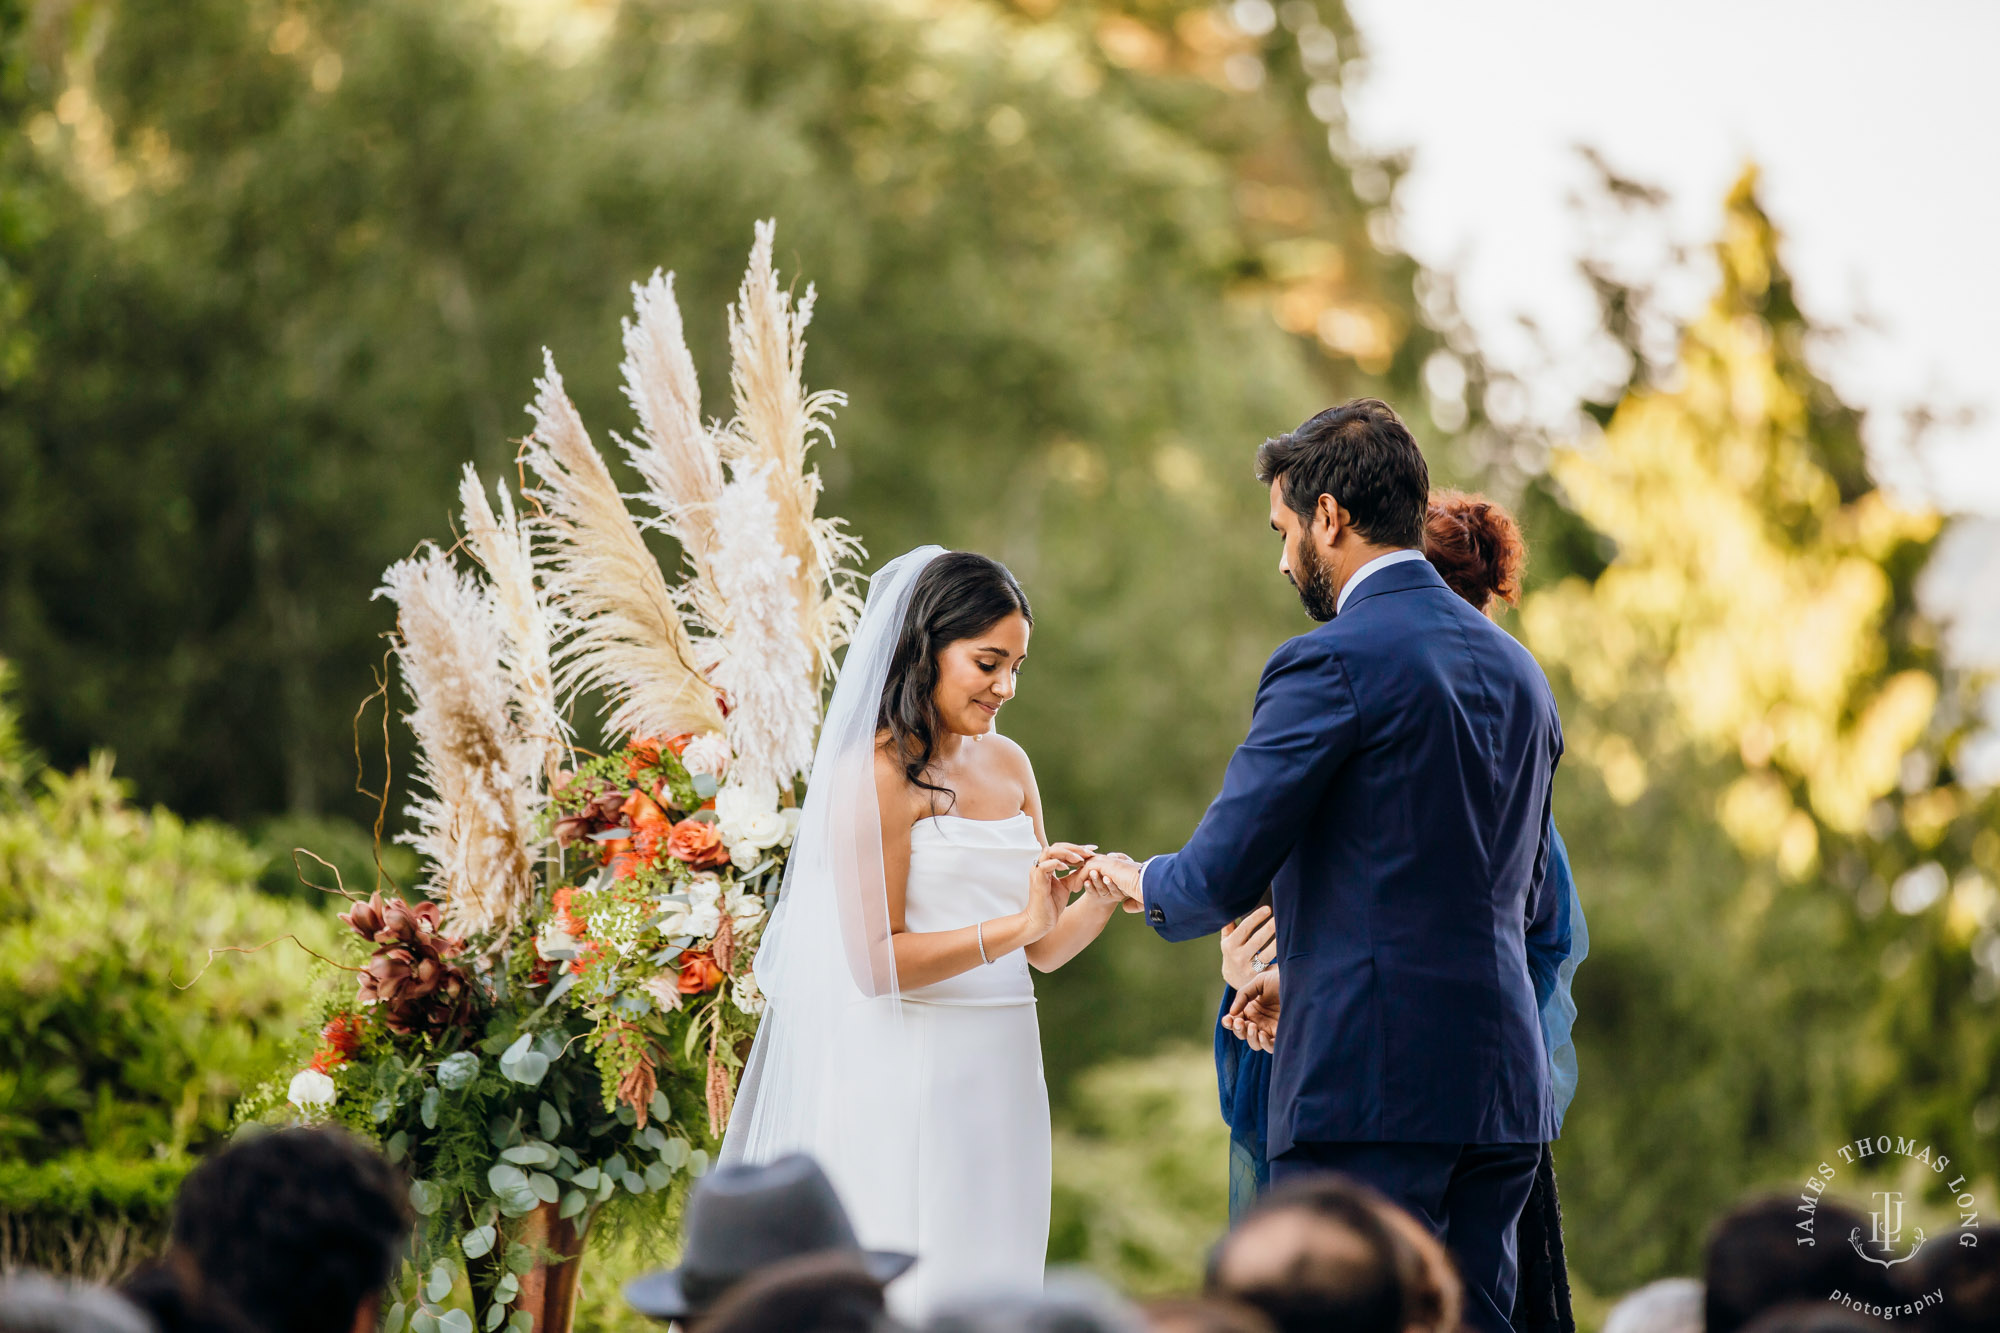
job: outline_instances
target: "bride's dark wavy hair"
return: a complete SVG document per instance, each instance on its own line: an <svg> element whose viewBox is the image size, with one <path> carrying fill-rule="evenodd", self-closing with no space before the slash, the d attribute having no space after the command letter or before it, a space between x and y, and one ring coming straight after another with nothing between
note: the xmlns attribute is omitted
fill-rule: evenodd
<svg viewBox="0 0 2000 1333"><path fill-rule="evenodd" d="M955 801L954 794L924 776L935 758L943 727L935 702L939 655L949 644L980 635L1016 612L1032 626L1033 616L1026 595L1012 573L1001 563L973 552L953 551L934 558L916 578L878 707L877 731L886 732L910 783L923 790Z"/></svg>

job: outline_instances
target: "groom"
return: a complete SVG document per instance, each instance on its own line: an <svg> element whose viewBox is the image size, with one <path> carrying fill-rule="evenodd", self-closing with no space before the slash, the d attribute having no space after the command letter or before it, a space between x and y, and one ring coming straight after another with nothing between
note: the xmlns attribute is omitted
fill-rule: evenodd
<svg viewBox="0 0 2000 1333"><path fill-rule="evenodd" d="M1258 449L1257 476L1270 486L1272 526L1283 536L1281 568L1320 627L1281 645L1264 668L1248 737L1229 762L1222 789L1184 849L1144 863L1104 857L1090 863L1168 941L1214 933L1271 890L1281 963L1258 978L1254 1003L1274 1015L1281 980L1286 1019L1277 1029L1268 1133L1272 1182L1333 1170L1370 1184L1432 1226L1456 1257L1467 1285L1468 1322L1488 1333L1508 1330L1516 1283L1515 1227L1555 1120L1523 937L1548 855L1551 776L1563 747L1555 705L1542 672L1527 651L1447 587L1421 552L1429 491L1427 466L1412 436L1385 403L1359 399L1323 412Z"/></svg>

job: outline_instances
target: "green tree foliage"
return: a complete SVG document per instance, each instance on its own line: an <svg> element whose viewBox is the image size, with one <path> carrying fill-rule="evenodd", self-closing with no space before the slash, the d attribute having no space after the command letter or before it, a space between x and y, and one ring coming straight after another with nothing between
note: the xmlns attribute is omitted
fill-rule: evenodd
<svg viewBox="0 0 2000 1333"><path fill-rule="evenodd" d="M1643 361L1598 438L1556 454L1552 474L1570 504L1617 552L1594 583L1572 576L1531 596L1518 623L1560 691L1569 747L1556 801L1592 926L1592 954L1577 980L1582 1083L1561 1150L1572 1256L1586 1282L1607 1293L1668 1271L1694 1271L1707 1224L1753 1187L1788 1192L1839 1145L1861 1134L1925 1135L1976 1175L1992 1179L1996 1081L1993 974L1972 961L2000 925L1994 800L1960 787L1949 762L1962 715L1948 704L1962 686L1943 669L1912 590L1940 521L1899 507L1870 480L1855 413L1808 366L1812 328L1798 306L1750 174L1727 199L1713 301L1683 333L1676 363L1650 374Z"/></svg>
<svg viewBox="0 0 2000 1333"><path fill-rule="evenodd" d="M19 664L28 733L63 764L109 742L147 798L243 822L287 812L369 822L374 805L353 793L353 705L369 690L390 611L367 597L385 563L446 530L459 465L507 474L541 345L557 353L586 417L606 429L631 418L614 385L626 283L663 264L677 270L699 365L722 361L722 319L757 217L776 216L786 276L819 285L809 377L851 395L825 469L828 511L847 515L879 560L931 539L990 551L1017 568L1044 626L1010 729L1033 753L1060 834L1153 851L1186 835L1241 732L1258 668L1278 639L1304 626L1274 561L1249 463L1253 444L1337 397L1378 391L1422 416L1421 368L1443 348L1447 306L1388 235L1395 163L1345 158L1341 80L1361 48L1337 0L1298 6L1253 33L1194 0L1061 4L960 0L918 11L883 0L660 0L519 6L496 0L199 0L173 5L97 2L49 8L12 43L24 128L4 162L25 222L3 233L27 346L0 406L0 644ZM1166 951L1131 926L1054 988L1057 1069L1204 1025L1214 986L1208 950ZM1086 1022L1106 986L1129 997L1118 1023ZM1450 397L1439 420L1466 426L1467 407Z"/></svg>
<svg viewBox="0 0 2000 1333"><path fill-rule="evenodd" d="M1078 1079L1070 1121L1055 1136L1050 1262L1083 1264L1136 1296L1197 1289L1207 1254L1223 1229L1228 1205L1228 1130L1218 1116L1213 1058L1206 1047L1169 1047L1147 1057L1104 1061Z"/></svg>
<svg viewBox="0 0 2000 1333"><path fill-rule="evenodd" d="M255 947L286 936L323 950L332 934L322 909L271 900L252 887L260 859L229 829L132 808L104 753L73 775L40 769L11 745L12 713L0 700L0 1069L0 1213L8 1217L3 1258L83 1269L117 1267L154 1231L189 1159L228 1130L233 1102L252 1082L267 1077L313 1013L316 969L304 965L297 944L281 942L254 954L219 953L204 973L211 950Z"/></svg>

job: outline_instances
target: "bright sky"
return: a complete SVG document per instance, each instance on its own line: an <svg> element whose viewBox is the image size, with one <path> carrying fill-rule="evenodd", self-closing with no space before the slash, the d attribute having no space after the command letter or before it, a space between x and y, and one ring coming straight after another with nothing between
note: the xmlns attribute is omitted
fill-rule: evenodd
<svg viewBox="0 0 2000 1333"><path fill-rule="evenodd" d="M1564 366L1581 366L1595 307L1574 265L1586 233L1565 202L1588 177L1573 146L1594 145L1619 172L1668 188L1674 238L1700 244L1715 235L1721 198L1747 159L1764 167L1765 201L1788 238L1788 259L1808 311L1823 320L1871 326L1826 355L1823 367L1851 400L1874 410L1870 437L1883 478L1954 510L2000 514L2000 83L2000 3L1983 0L1682 0L1673 6L1609 0L1348 0L1371 60L1349 103L1354 138L1373 149L1414 148L1415 164L1398 193L1403 244L1426 263L1458 273L1461 303L1495 361L1524 370L1544 363L1517 317L1533 317L1557 367L1536 372L1546 404L1562 400ZM1919 460L1904 448L1903 410L1913 404L1976 409L1977 419L1940 434Z"/></svg>

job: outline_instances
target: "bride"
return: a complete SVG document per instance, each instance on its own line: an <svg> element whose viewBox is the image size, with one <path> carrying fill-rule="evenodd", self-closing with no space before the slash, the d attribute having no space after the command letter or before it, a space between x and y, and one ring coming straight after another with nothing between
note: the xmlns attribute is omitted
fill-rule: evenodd
<svg viewBox="0 0 2000 1333"><path fill-rule="evenodd" d="M865 610L829 705L784 886L753 968L768 1004L725 1136L721 1160L763 1162L795 1150L815 1155L838 1188L865 1246L916 1253L916 1268L889 1293L899 1314L920 1317L943 1298L1040 1286L1047 1239L1051 1179L1049 1114L1030 968L1058 968L1092 941L1119 906L1115 895L1090 891L1072 903L1068 876L1095 848L1048 842L1034 774L1024 750L994 731L998 711L1014 695L1033 624L1027 597L1006 567L982 556L930 546L902 555L874 576Z"/></svg>

